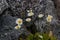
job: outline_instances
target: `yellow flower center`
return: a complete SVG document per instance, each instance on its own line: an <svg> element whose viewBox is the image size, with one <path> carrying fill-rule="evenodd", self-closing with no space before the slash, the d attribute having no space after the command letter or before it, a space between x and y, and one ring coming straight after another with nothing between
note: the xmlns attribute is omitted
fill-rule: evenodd
<svg viewBox="0 0 60 40"><path fill-rule="evenodd" d="M21 23L23 21L19 20L18 23Z"/></svg>
<svg viewBox="0 0 60 40"><path fill-rule="evenodd" d="M16 20L16 24L20 24L20 26L23 22L23 20L19 18L19 19Z"/></svg>

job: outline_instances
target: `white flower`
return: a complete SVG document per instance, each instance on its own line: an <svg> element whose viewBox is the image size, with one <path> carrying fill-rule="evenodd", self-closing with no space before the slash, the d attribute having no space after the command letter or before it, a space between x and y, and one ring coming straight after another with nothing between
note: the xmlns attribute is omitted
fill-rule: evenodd
<svg viewBox="0 0 60 40"><path fill-rule="evenodd" d="M35 14L31 12L32 13L28 13L28 16L33 16Z"/></svg>
<svg viewBox="0 0 60 40"><path fill-rule="evenodd" d="M26 15L31 16L33 16L35 14L31 11L33 10L27 10L28 14Z"/></svg>
<svg viewBox="0 0 60 40"><path fill-rule="evenodd" d="M54 16L48 15L47 19L46 17L47 22L51 22L53 17Z"/></svg>
<svg viewBox="0 0 60 40"><path fill-rule="evenodd" d="M22 27L20 26L15 26L15 29L20 29Z"/></svg>
<svg viewBox="0 0 60 40"><path fill-rule="evenodd" d="M23 21L23 20L19 18L16 20L16 24L22 25Z"/></svg>
<svg viewBox="0 0 60 40"><path fill-rule="evenodd" d="M43 36L41 35L38 36L41 38L43 38Z"/></svg>
<svg viewBox="0 0 60 40"><path fill-rule="evenodd" d="M26 21L29 22L31 21L31 18L27 18Z"/></svg>
<svg viewBox="0 0 60 40"><path fill-rule="evenodd" d="M41 18L45 15L42 14L39 14L38 17Z"/></svg>

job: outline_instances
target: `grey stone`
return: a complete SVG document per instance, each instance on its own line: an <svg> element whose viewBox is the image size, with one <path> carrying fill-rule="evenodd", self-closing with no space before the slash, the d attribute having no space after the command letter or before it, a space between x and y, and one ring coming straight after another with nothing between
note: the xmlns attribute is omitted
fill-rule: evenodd
<svg viewBox="0 0 60 40"><path fill-rule="evenodd" d="M1 9L1 13L0 14L1 16L0 16L0 40L18 40L19 37L21 34L27 35L31 33L28 32L27 27L29 27L30 28L31 25L34 25L34 27L33 28L36 26L36 29L35 30L37 30L38 32L44 32L49 30L48 24L46 24L46 18L48 15L52 15L53 16L53 19L52 22L50 24L51 24L51 29L54 32L55 35L58 36L58 39L60 39L60 36L59 35L60 35L60 28L59 28L60 25L59 26L58 20L56 15L56 10L55 9L53 1L50 0L31 0L31 1L30 0L4 0L3 4L1 4L2 6L0 6ZM24 22L21 29L18 30L14 29L15 26L16 26L17 24L16 24L16 20L17 18L22 18ZM31 17L29 17L27 16L27 10L29 10L31 7L35 15ZM41 13L44 14L44 17L40 19L37 17L39 14L41 14ZM32 19L32 21L28 23L28 22L25 21L26 18L31 18ZM4 3L4 7L2 7ZM26 26L25 28L24 26ZM2 14L2 15L1 15ZM35 24L35 25L34 24ZM32 31L33 31L33 30Z"/></svg>

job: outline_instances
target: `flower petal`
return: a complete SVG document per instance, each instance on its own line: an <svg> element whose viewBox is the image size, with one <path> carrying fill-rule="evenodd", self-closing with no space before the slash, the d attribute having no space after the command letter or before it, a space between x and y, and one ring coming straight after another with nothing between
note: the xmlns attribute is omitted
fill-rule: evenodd
<svg viewBox="0 0 60 40"><path fill-rule="evenodd" d="M16 24L20 24L20 26L23 22L23 20L19 18L16 20Z"/></svg>
<svg viewBox="0 0 60 40"><path fill-rule="evenodd" d="M31 21L31 18L27 18L26 21L29 22Z"/></svg>

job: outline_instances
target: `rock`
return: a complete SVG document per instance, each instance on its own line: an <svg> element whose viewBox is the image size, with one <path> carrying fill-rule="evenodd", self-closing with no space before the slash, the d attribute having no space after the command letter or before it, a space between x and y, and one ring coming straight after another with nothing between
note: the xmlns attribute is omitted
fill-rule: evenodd
<svg viewBox="0 0 60 40"><path fill-rule="evenodd" d="M19 38L21 34L23 34L27 36L27 34L29 34L33 32L34 33L36 33L32 30L36 30L39 32L45 32L51 30L52 30L54 33L56 29L58 26L58 24L57 19L58 21L56 14L56 12L53 1L49 0L6 0L6 4L7 2L6 6L8 4L7 8L5 9L4 8L6 7L3 8L4 10L2 13L2 15L0 14L1 15L0 18L0 33L1 37L0 35L0 40L18 40L18 38ZM23 23L22 28L18 30L14 29L14 28L17 24L16 23L16 19L19 18L23 19L24 22ZM47 26L49 25L46 23L46 17L49 15L53 16L53 19L51 23L49 24L51 24L51 28ZM30 17L26 15L28 14L27 10L31 10L30 9L34 10L32 11L34 14L34 16ZM26 22L25 20L26 18L30 18L33 20L30 22ZM39 14L43 14L44 15L40 20L38 17ZM30 30L27 29L28 27L29 29ZM4 3L4 5L5 5L5 4ZM2 10L1 9L1 11L2 11ZM33 26L32 27L32 25L33 25ZM25 27L24 28L24 26L25 26ZM33 29L33 28L34 28L35 29ZM28 31L29 31L29 32L28 33ZM58 33L58 32L57 31L57 33ZM56 33L55 32L55 34L56 34Z"/></svg>
<svg viewBox="0 0 60 40"><path fill-rule="evenodd" d="M49 0L44 0L46 1L43 0L41 4L40 5L42 4L43 6L41 10L40 11L42 11L42 14L46 15L42 18L44 19L36 20L35 23L37 27L39 31L40 30L44 31L44 29L42 29L46 27L46 18L48 15L52 15L53 16L53 20L51 24L55 24L57 19L55 18L57 18L56 15L54 5L53 1ZM39 5L38 7L40 8ZM38 11L40 10L36 10Z"/></svg>
<svg viewBox="0 0 60 40"><path fill-rule="evenodd" d="M0 35L0 40L18 40L18 39L20 35L25 33L25 36L27 34L28 35L30 33L26 33L29 31L25 30L27 29L22 26L22 28L17 30L15 29L16 23L15 22L17 18L16 17L8 16L10 15L6 16L2 16L1 18L1 22L2 26L0 26L0 33L1 37Z"/></svg>
<svg viewBox="0 0 60 40"><path fill-rule="evenodd" d="M8 8L8 2L7 4L6 0L0 0L0 15L1 15L3 11L7 8Z"/></svg>

